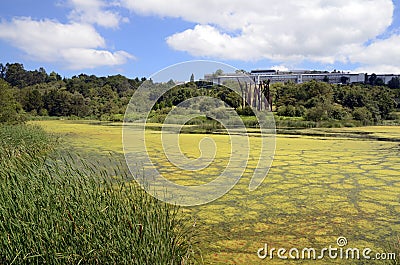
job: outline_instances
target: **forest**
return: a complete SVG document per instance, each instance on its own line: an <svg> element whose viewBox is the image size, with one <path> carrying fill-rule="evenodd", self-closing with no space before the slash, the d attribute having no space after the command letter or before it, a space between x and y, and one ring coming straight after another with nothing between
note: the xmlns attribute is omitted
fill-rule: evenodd
<svg viewBox="0 0 400 265"><path fill-rule="evenodd" d="M42 68L32 71L25 70L23 65L18 63L8 63L4 65L0 63L0 89L1 93L0 98L2 108L0 111L0 120L4 121L7 119L16 121L27 117L38 116L76 117L81 118L88 117L94 119L110 119L110 115L122 114L125 112L125 108L134 92L147 78L141 78L129 79L121 75L117 75L105 77L98 77L91 75L82 74L68 78L63 78L58 74L53 71L49 74Z"/></svg>

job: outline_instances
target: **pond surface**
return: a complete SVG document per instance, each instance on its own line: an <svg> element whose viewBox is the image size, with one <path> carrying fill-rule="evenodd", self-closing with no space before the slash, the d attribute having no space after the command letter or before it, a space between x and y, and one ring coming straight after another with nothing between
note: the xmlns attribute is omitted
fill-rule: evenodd
<svg viewBox="0 0 400 265"><path fill-rule="evenodd" d="M251 153L244 175L233 189L221 198L206 205L184 208L184 211L191 215L193 223L199 231L199 244L205 264L286 264L290 261L262 259L257 258L257 250L267 243L270 248L299 248L312 247L319 249L331 245L337 248L336 239L341 236L346 237L348 241L347 247L370 248L375 252L384 251L400 232L400 127L365 127L346 129L319 129L305 132L314 136L296 135L277 135L275 157L269 173L261 185L254 191L250 192L248 188L249 182L258 161L260 138L250 137ZM182 185L196 185L208 182L217 176L226 167L230 151L230 140L228 135L217 135L181 134L179 139L182 152L188 157L194 159L202 155L198 145L205 136L214 140L216 149L214 161L203 171L191 172L174 168L163 155L159 131L148 131L146 135L150 154L162 174L171 180ZM68 121L34 121L52 133L61 133L63 141L75 147L93 153L104 153L110 151L122 153L121 126ZM328 260L317 261L317 264L352 264L352 261ZM316 261L299 261L300 264L314 264ZM358 137L363 134L369 137Z"/></svg>

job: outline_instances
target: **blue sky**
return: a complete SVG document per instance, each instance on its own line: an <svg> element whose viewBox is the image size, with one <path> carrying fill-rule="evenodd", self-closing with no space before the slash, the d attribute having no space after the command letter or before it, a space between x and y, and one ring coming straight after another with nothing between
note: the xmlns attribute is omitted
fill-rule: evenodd
<svg viewBox="0 0 400 265"><path fill-rule="evenodd" d="M104 76L120 73L129 77L148 76L170 65L190 60L208 59L229 64L237 68L246 70L266 68L281 69L341 70L359 72L393 73L400 74L400 5L399 1L383 0L341 0L319 1L309 0L297 1L249 0L245 1L225 0L214 1L210 0L115 0L111 1L99 0L16 0L3 2L0 11L0 62L22 62L26 69L35 69L43 66L49 72L53 70L66 77L82 73Z"/></svg>

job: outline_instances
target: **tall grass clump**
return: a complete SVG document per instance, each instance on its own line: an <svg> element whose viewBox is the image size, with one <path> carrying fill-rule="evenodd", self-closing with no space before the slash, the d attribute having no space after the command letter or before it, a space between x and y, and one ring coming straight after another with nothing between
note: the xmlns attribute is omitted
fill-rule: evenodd
<svg viewBox="0 0 400 265"><path fill-rule="evenodd" d="M22 125L0 125L0 155L2 163L13 161L17 158L21 160L28 157L36 157L44 155L48 153L55 148L57 141L55 137L48 134L43 131L40 127L31 125Z"/></svg>
<svg viewBox="0 0 400 265"><path fill-rule="evenodd" d="M147 194L134 183L128 181L126 171L120 166L115 165L114 176L110 177L110 169L104 170L100 164L90 163L73 155L68 155L52 152L46 135L40 128L30 127L1 127L0 170L0 264L191 264L193 227L188 224L177 207L159 201Z"/></svg>

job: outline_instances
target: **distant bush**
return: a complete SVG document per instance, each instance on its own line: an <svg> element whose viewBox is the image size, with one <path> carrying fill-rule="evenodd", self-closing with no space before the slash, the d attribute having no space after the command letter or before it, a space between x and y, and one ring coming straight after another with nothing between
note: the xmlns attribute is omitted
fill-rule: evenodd
<svg viewBox="0 0 400 265"><path fill-rule="evenodd" d="M25 117L21 106L16 100L10 87L8 83L1 79L0 80L0 124L16 124L21 123L25 121Z"/></svg>
<svg viewBox="0 0 400 265"><path fill-rule="evenodd" d="M312 128L317 127L317 123L313 121L295 120L283 119L276 119L276 127L279 128Z"/></svg>
<svg viewBox="0 0 400 265"><path fill-rule="evenodd" d="M314 122L325 120L329 119L328 118L327 111L324 107L320 106L316 106L306 110L305 119L311 121L316 121Z"/></svg>
<svg viewBox="0 0 400 265"><path fill-rule="evenodd" d="M251 107L250 106L246 106L242 109L243 108L237 108L236 110L239 115L246 116L255 116L255 115Z"/></svg>
<svg viewBox="0 0 400 265"><path fill-rule="evenodd" d="M389 114L387 118L387 120L399 120L400 118L400 114L395 112L393 112Z"/></svg>
<svg viewBox="0 0 400 265"><path fill-rule="evenodd" d="M373 116L371 112L365 107L361 107L359 108L355 108L352 114L355 120L360 121L363 125L367 125L373 123Z"/></svg>
<svg viewBox="0 0 400 265"><path fill-rule="evenodd" d="M301 106L286 105L288 106L280 106L277 111L278 116L295 117L301 117L305 115L306 109L305 107L300 105Z"/></svg>
<svg viewBox="0 0 400 265"><path fill-rule="evenodd" d="M329 112L328 116L335 120L345 120L351 118L351 115L348 109L345 108L339 104L334 104L329 108L328 112Z"/></svg>

